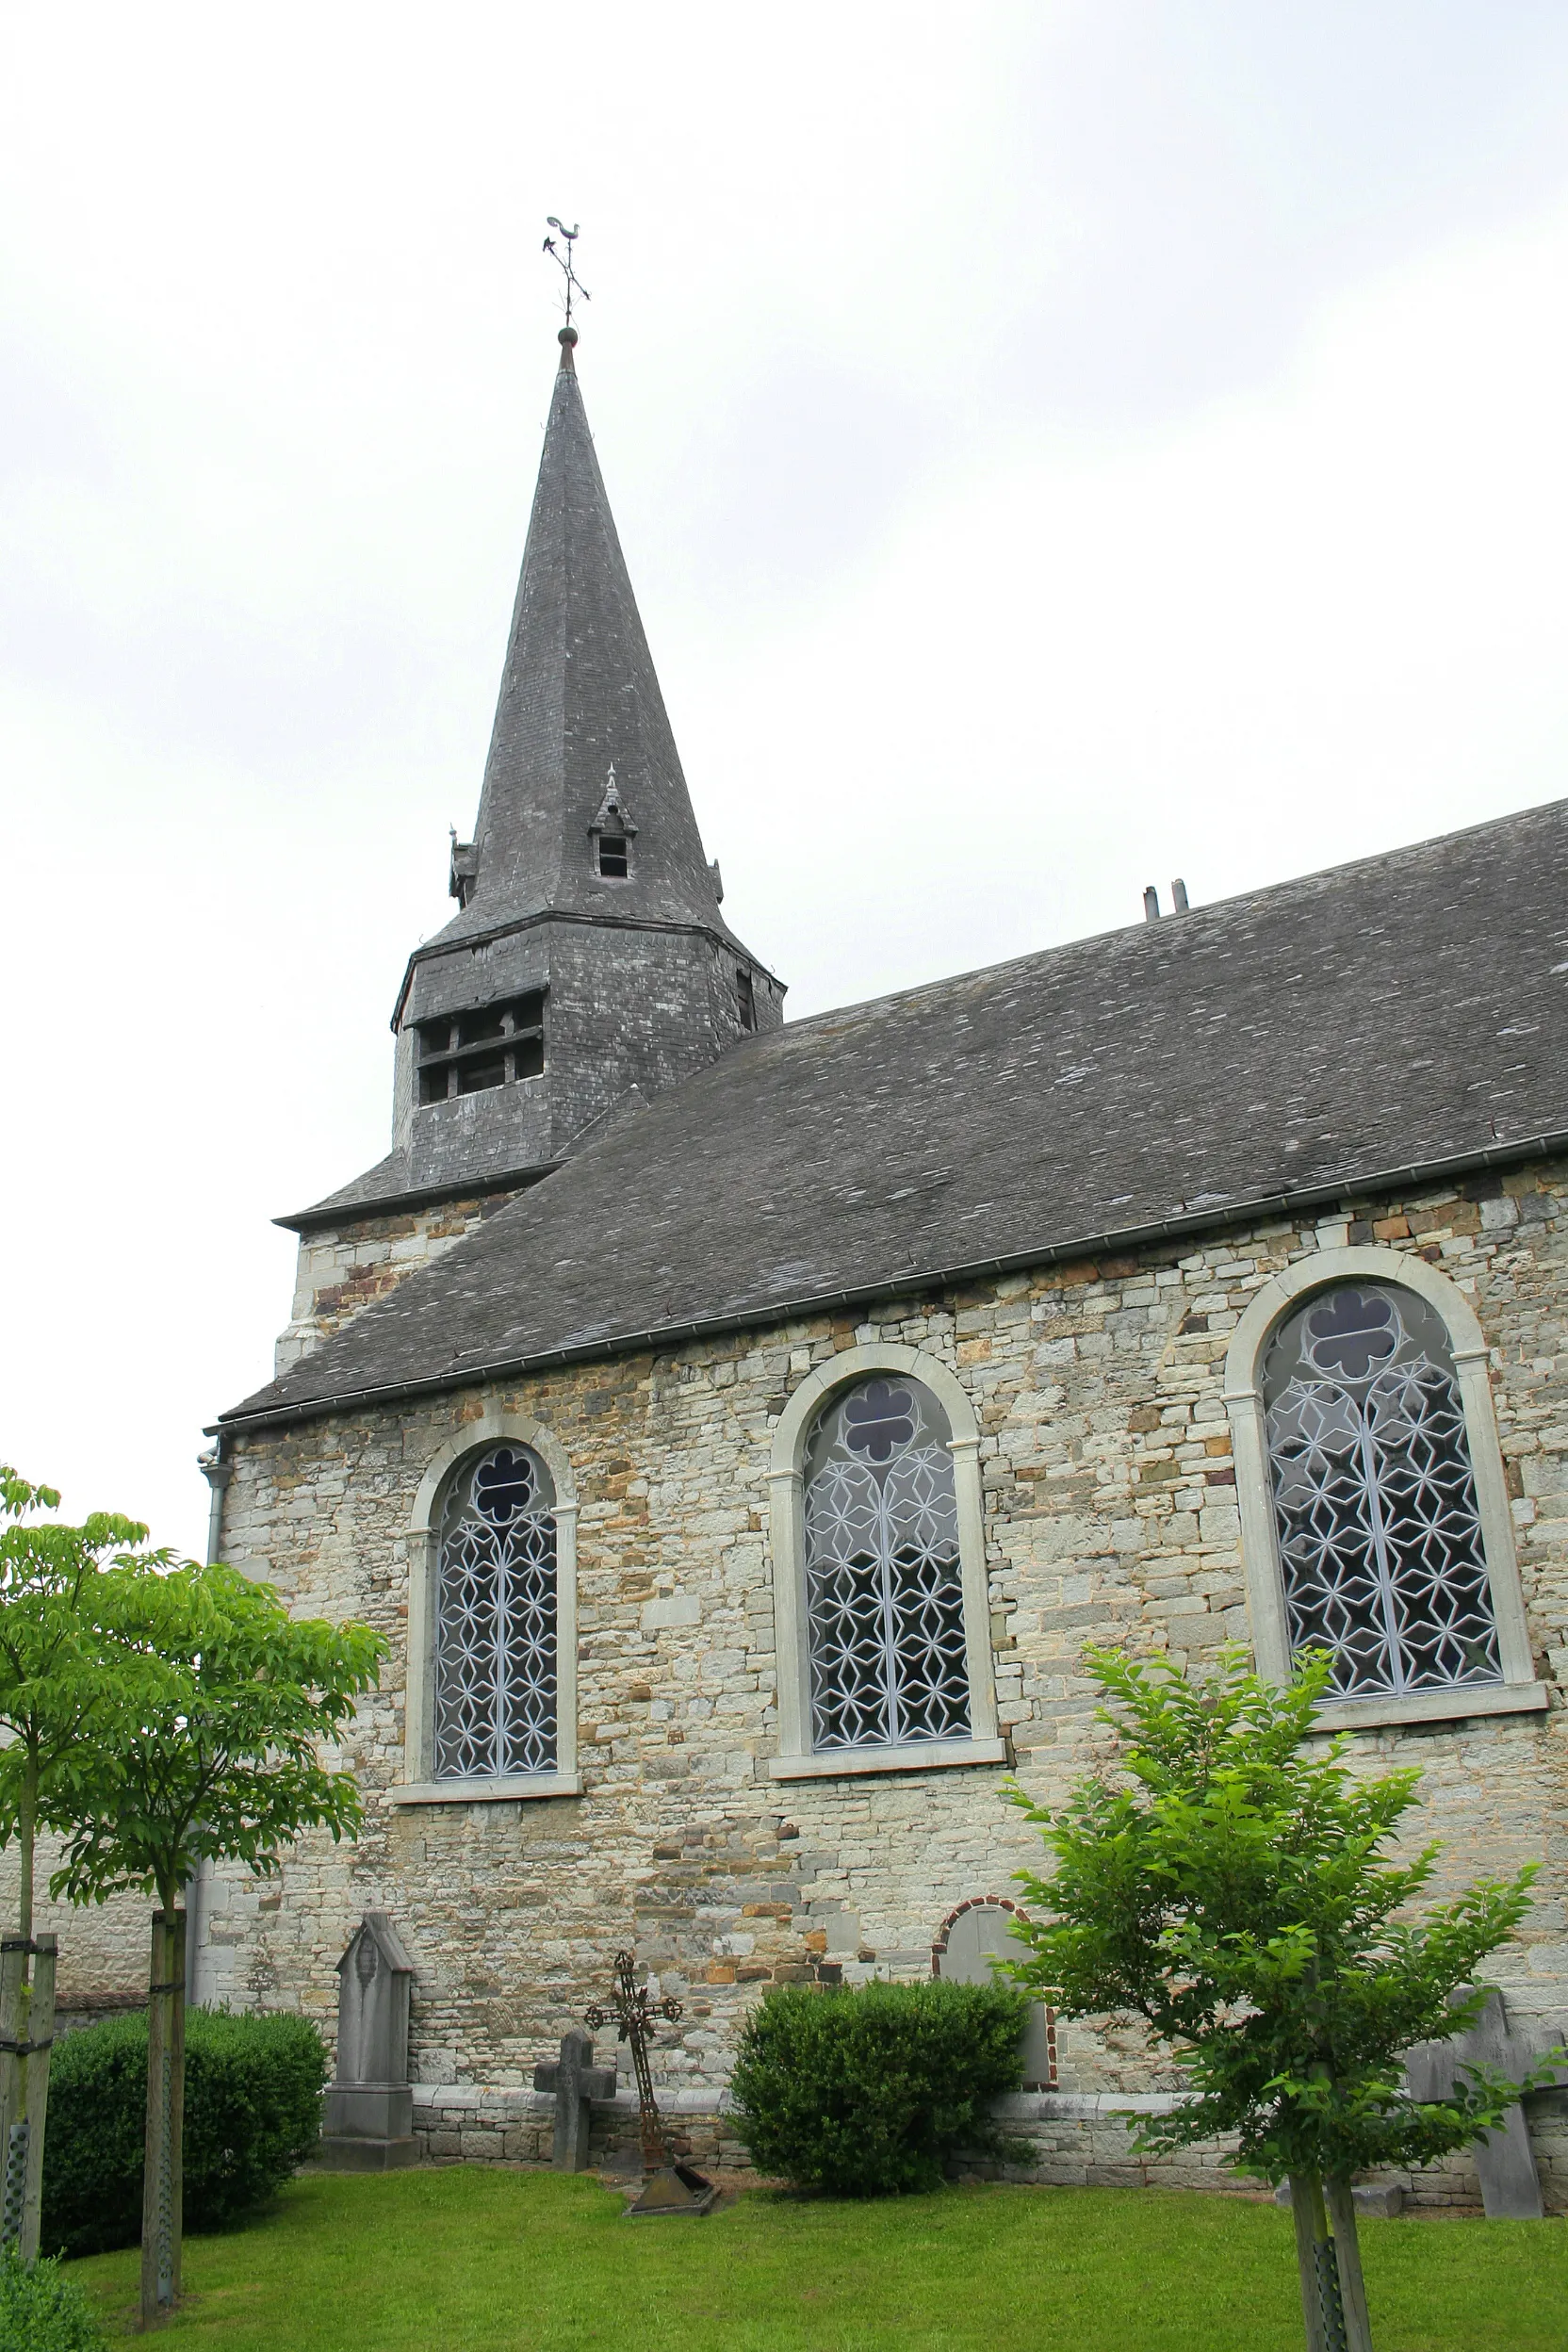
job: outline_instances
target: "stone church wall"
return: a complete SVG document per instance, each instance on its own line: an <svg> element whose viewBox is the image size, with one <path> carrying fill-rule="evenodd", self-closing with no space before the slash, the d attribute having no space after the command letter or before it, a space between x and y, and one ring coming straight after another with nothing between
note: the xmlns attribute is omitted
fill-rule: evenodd
<svg viewBox="0 0 1568 2352"><path fill-rule="evenodd" d="M1559 1687L1568 1659L1568 1168L1512 1171L1300 1224L1282 1219L1192 1247L1058 1266L849 1314L247 1436L234 1446L224 1556L281 1587L298 1611L367 1618L387 1631L393 1655L342 1751L365 1786L366 1829L356 1850L307 1842L275 1887L212 1886L201 1986L207 1998L301 2009L333 2030L336 1960L365 1907L389 1909L415 1961L414 2059L423 2104L526 2093L535 2062L604 1987L613 1950L629 1940L686 2008L658 2059L668 2092L712 2114L741 2017L768 1982L926 1975L941 1921L966 1898L1011 1893L1011 1872L1040 1860L1038 1838L1003 1801L1001 1767L773 1784L775 1652L765 1498L772 1432L790 1392L818 1365L857 1342L896 1341L927 1349L962 1380L979 1415L992 1639L1000 1712L1025 1789L1052 1801L1105 1748L1078 1658L1089 1640L1200 1659L1249 1633L1222 1372L1227 1338L1262 1281L1322 1248L1377 1240L1439 1266L1467 1292L1493 1347L1492 1380L1539 1673ZM488 1407L537 1418L567 1449L579 1487L580 1797L453 1806L394 1806L401 1755L410 1513L428 1463ZM1413 1838L1446 1841L1439 1889L1541 1857L1540 1897L1520 1938L1494 1964L1513 2011L1568 2023L1565 1718L1557 1688L1550 1713L1447 1721L1360 1737L1368 1766L1416 1760L1426 1777ZM1061 2029L1060 2091L1070 2098L1173 2088L1130 2030Z"/></svg>
<svg viewBox="0 0 1568 2352"><path fill-rule="evenodd" d="M275 1376L280 1376L412 1273L434 1259L515 1195L515 1187L353 1219L304 1233L301 1238L290 1321L275 1343Z"/></svg>

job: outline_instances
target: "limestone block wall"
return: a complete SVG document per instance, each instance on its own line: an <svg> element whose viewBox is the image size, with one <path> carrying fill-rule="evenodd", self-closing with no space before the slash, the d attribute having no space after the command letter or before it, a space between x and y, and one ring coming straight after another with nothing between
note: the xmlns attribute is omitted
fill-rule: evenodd
<svg viewBox="0 0 1568 2352"><path fill-rule="evenodd" d="M275 1375L281 1375L416 1269L429 1263L516 1194L514 1187L343 1222L304 1233L301 1237L291 1319L275 1343Z"/></svg>
<svg viewBox="0 0 1568 2352"><path fill-rule="evenodd" d="M389 1909L415 1961L414 2060L421 2083L514 2094L606 1982L614 1949L629 1940L686 2007L657 2058L669 2092L716 2094L744 2010L770 1981L924 1975L941 1921L965 1898L1010 1892L1010 1872L1039 1860L1038 1838L1003 1798L1003 1767L772 1784L776 1666L765 1493L772 1432L790 1392L818 1365L859 1340L914 1344L956 1371L980 1419L992 1645L1002 1722L1024 1788L1054 1801L1107 1743L1079 1658L1088 1640L1199 1659L1249 1631L1221 1365L1229 1335L1260 1282L1322 1249L1376 1240L1441 1266L1468 1295L1484 1327L1538 1671L1554 1685L1551 1712L1439 1723L1360 1738L1367 1764L1418 1760L1426 1778L1413 1837L1446 1840L1442 1886L1542 1859L1540 1896L1521 1938L1494 1965L1513 2011L1568 2024L1565 1721L1560 1689L1568 1656L1568 1169L1541 1167L1127 1257L1056 1266L840 1315L247 1436L236 1445L225 1512L224 1555L278 1584L300 1611L368 1618L388 1632L393 1655L342 1748L366 1788L367 1827L356 1850L306 1842L272 1889L211 1886L204 1984L245 2005L299 2007L332 2031L337 1958L365 1907ZM543 1421L568 1453L579 1488L580 1797L401 1808L410 1514L427 1464L490 1407ZM1174 2088L1130 2030L1061 2029L1061 2092L1081 2097Z"/></svg>
<svg viewBox="0 0 1568 2352"><path fill-rule="evenodd" d="M47 1892L50 1874L60 1865L60 1841L41 1835L38 1840L35 1881L35 1933L55 1933L58 1941L57 2003L58 2010L89 2014L144 2003L149 1981L152 1896L120 1895L101 1905L74 1906L67 1902L51 1903ZM15 1933L18 1917L19 1871L15 1846L0 1852L0 1916L6 1933Z"/></svg>

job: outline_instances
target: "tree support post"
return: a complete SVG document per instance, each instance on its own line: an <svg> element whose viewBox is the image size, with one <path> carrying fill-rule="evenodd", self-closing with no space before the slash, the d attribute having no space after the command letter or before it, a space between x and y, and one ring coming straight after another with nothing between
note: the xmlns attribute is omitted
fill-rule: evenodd
<svg viewBox="0 0 1568 2352"><path fill-rule="evenodd" d="M23 2111L26 2131L19 2249L24 2262L29 2264L37 2260L40 2245L42 2174L50 2067L55 2021L57 1938L51 1933L35 1937L33 1981L26 2007L25 2047L21 2055Z"/></svg>
<svg viewBox="0 0 1568 2352"><path fill-rule="evenodd" d="M32 1949L30 1936L0 1937L0 2247L20 2246L23 2209L24 2204L27 2141L23 2058L28 2006L27 1960Z"/></svg>
<svg viewBox="0 0 1568 2352"><path fill-rule="evenodd" d="M50 2059L54 2032L57 1937L48 1935L0 1938L0 2247L15 2247L25 2263L37 2260L40 2240L41 2180ZM28 1960L36 1962L28 1984Z"/></svg>
<svg viewBox="0 0 1568 2352"><path fill-rule="evenodd" d="M1348 2175L1324 2180L1314 2174L1292 2174L1290 2181L1307 2352L1373 2352L1360 2258L1351 2185Z"/></svg>
<svg viewBox="0 0 1568 2352"><path fill-rule="evenodd" d="M161 1908L153 1914L148 2018L148 2066L140 2281L140 2325L145 2331L172 2311L180 2291L183 2169L183 2096L185 1912Z"/></svg>
<svg viewBox="0 0 1568 2352"><path fill-rule="evenodd" d="M1324 2190L1337 2260L1345 2322L1348 2352L1372 2352L1370 2323L1359 2249L1359 2237L1351 2181L1348 2173L1325 2177Z"/></svg>

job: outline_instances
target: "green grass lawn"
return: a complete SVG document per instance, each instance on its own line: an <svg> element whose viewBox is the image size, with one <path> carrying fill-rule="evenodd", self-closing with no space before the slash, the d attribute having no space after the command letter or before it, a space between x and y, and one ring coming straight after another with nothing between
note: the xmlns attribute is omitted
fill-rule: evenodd
<svg viewBox="0 0 1568 2352"><path fill-rule="evenodd" d="M1269 2205L1159 2192L970 2186L906 2199L850 2205L754 2192L705 2220L626 2221L622 2197L585 2176L454 2166L373 2178L305 2176L249 2229L187 2242L187 2303L165 2333L184 2344L249 2352L1298 2352L1301 2342L1290 2216ZM1568 2336L1568 2231L1561 2225L1402 2220L1364 2224L1362 2236L1378 2352L1561 2352ZM130 2326L139 2257L132 2250L72 2264L114 2330Z"/></svg>

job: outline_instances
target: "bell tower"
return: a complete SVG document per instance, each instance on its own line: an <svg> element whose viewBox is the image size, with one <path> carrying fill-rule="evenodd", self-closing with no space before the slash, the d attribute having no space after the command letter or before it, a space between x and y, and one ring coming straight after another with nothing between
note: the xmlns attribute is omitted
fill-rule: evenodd
<svg viewBox="0 0 1568 2352"><path fill-rule="evenodd" d="M718 870L704 849L597 463L575 365L576 328L564 329L473 839L450 845L449 886L458 911L410 956L392 1017L397 1041L392 1152L375 1168L311 1209L280 1220L302 1237L293 1320L278 1345L280 1370L485 1213L583 1147L603 1119L698 1070L748 1034L779 1026L785 988L725 923Z"/></svg>

